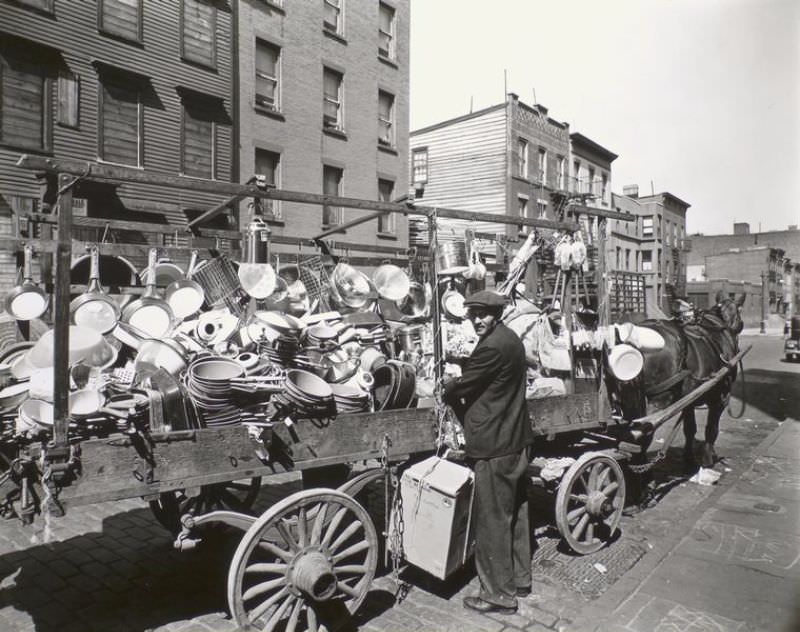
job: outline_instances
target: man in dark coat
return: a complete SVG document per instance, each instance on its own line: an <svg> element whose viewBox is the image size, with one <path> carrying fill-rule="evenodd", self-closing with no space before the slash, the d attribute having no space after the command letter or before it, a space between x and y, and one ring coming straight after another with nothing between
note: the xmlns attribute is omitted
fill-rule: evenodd
<svg viewBox="0 0 800 632"><path fill-rule="evenodd" d="M500 321L505 301L504 295L486 290L475 293L465 300L469 318L479 338L477 346L464 364L461 377L445 383L445 400L460 411L464 428L466 454L472 463L475 476L475 492L473 514L476 541L475 562L481 586L479 595L464 598L465 607L484 612L514 613L517 609L517 597L529 595L531 588L531 561L530 534L525 476L529 460L528 448L534 439L525 399L526 367L524 347L517 335Z"/></svg>

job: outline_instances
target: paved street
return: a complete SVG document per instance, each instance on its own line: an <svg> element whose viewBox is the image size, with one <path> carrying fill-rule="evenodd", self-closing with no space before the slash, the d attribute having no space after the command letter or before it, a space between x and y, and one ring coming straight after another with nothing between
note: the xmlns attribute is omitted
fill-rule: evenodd
<svg viewBox="0 0 800 632"><path fill-rule="evenodd" d="M655 469L657 503L623 518L620 537L599 553L584 557L572 555L561 546L553 528L552 497L533 491L536 546L533 562L534 592L513 616L481 615L464 610L460 601L478 587L471 568L442 583L410 568L403 574L412 586L407 598L395 606L391 579L385 575L377 580L353 626L361 631L468 630L612 630L622 632L728 630L797 630L800 626L800 464L797 459L800 441L800 365L782 362L782 338L775 336L747 336L740 341L756 346L745 359L746 409L738 420L723 415L718 451L723 460L715 467L722 475L716 487L687 482L680 459L681 437ZM65 517L24 527L14 520L0 523L0 630L74 630L123 631L234 630L225 601L227 565L237 542L233 535L213 532L200 549L185 553L174 552L171 539L140 499L95 505L71 511ZM259 507L300 487L296 476L286 475L265 486L257 502ZM742 408L742 385L738 381L731 407L736 415Z"/></svg>

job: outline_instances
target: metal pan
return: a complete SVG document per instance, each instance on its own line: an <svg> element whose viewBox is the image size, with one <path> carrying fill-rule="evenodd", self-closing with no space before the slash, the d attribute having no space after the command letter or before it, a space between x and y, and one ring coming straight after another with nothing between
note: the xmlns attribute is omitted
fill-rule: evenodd
<svg viewBox="0 0 800 632"><path fill-rule="evenodd" d="M276 285L276 274L269 262L268 248L270 229L260 218L255 217L247 228L245 244L247 253L246 261L240 263L238 269L238 277L242 287L249 296L256 299L265 299L274 293Z"/></svg>
<svg viewBox="0 0 800 632"><path fill-rule="evenodd" d="M168 334L173 327L175 320L174 314L169 304L157 295L155 280L155 269L157 249L153 248L149 250L147 284L144 294L138 299L127 305L122 312L122 322L132 325L143 332L150 338L161 338Z"/></svg>
<svg viewBox="0 0 800 632"><path fill-rule="evenodd" d="M97 390L88 388L75 391L69 394L68 403L69 416L73 419L77 420L106 415L122 419L127 419L127 413L118 409L106 407L106 396Z"/></svg>
<svg viewBox="0 0 800 632"><path fill-rule="evenodd" d="M16 319L22 321L27 321L38 318L46 311L48 304L48 295L33 282L31 267L32 249L29 245L25 245L23 251L23 279L21 284L16 286L6 295L5 308L8 313Z"/></svg>
<svg viewBox="0 0 800 632"><path fill-rule="evenodd" d="M73 324L90 328L102 334L110 332L116 325L121 314L120 307L116 301L104 292L100 283L99 260L99 250L93 246L90 253L91 263L89 284L85 293L72 300L70 307L70 314Z"/></svg>
<svg viewBox="0 0 800 632"><path fill-rule="evenodd" d="M185 278L175 281L168 286L165 292L165 298L172 310L175 317L180 320L184 320L198 312L202 306L205 299L205 293L201 285L191 278L197 259L197 251L193 249L187 269Z"/></svg>

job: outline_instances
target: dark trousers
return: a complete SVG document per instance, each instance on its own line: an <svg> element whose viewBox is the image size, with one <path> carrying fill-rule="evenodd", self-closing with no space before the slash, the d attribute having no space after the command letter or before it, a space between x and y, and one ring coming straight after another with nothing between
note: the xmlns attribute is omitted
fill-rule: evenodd
<svg viewBox="0 0 800 632"><path fill-rule="evenodd" d="M528 464L528 449L519 453L487 459L482 459L474 461L475 483L475 494L473 512L476 542L475 553L476 567L481 586L480 597L490 603L510 607L517 606L515 592L517 587L527 587L531 585L531 555L527 492L525 475Z"/></svg>

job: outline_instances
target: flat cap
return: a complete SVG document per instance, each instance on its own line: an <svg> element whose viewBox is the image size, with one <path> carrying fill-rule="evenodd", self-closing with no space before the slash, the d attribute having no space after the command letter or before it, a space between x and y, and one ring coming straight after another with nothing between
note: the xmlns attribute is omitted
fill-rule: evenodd
<svg viewBox="0 0 800 632"><path fill-rule="evenodd" d="M470 295L470 296L465 299L463 303L465 307L474 306L497 307L502 307L506 305L507 300L506 296L497 292L489 290L482 290Z"/></svg>

